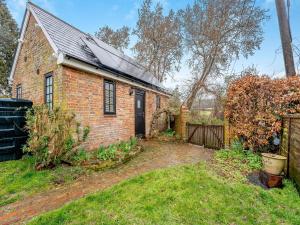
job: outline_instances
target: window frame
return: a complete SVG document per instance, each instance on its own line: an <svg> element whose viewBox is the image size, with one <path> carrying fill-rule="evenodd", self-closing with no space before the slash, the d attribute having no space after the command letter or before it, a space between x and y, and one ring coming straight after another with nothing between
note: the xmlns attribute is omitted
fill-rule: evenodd
<svg viewBox="0 0 300 225"><path fill-rule="evenodd" d="M104 79L103 84L103 111L104 115L116 115L116 82L112 80L110 80ZM106 110L106 83L114 85L113 86L113 112L109 111Z"/></svg>
<svg viewBox="0 0 300 225"><path fill-rule="evenodd" d="M161 107L161 96L160 95L156 95L156 110L160 109Z"/></svg>
<svg viewBox="0 0 300 225"><path fill-rule="evenodd" d="M22 99L22 93L23 95L22 90L22 85L20 84L19 83L16 87L16 99ZM19 91L20 89L20 93Z"/></svg>
<svg viewBox="0 0 300 225"><path fill-rule="evenodd" d="M44 81L44 102L49 108L51 111L53 108L53 95L54 97L53 83L54 79L53 78L53 72L48 72L50 73L45 74ZM50 77L52 80L52 81L51 85L47 85L47 81ZM51 86L51 94L47 93L47 90L48 86ZM51 102L47 102L47 95L51 95Z"/></svg>

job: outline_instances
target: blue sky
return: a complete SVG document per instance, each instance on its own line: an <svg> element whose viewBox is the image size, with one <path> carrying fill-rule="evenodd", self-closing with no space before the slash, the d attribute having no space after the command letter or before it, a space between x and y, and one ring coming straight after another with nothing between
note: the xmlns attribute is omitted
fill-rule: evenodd
<svg viewBox="0 0 300 225"><path fill-rule="evenodd" d="M114 28L118 28L124 25L131 27L135 26L137 19L137 10L143 0L54 0L33 0L32 2L49 11L64 20L84 31L90 33L94 33L100 26L108 25ZM257 67L260 72L275 77L281 76L285 73L281 47L280 37L276 12L275 0L257 0L257 4L264 8L269 10L270 19L263 25L264 33L264 41L261 46L261 50L257 50L255 54L247 59L241 59L235 62L232 69L234 71L239 71L245 67L253 65ZM291 4L290 17L290 22L292 30L293 42L300 45L300 0L290 0ZM19 25L21 24L27 0L6 0L9 8L13 16ZM188 3L192 3L194 0L154 0L154 2L161 2L166 10L172 9L176 10L182 8ZM180 84L189 74L188 68L183 66L181 71L175 75L175 80L168 80L166 86L172 87L176 84Z"/></svg>

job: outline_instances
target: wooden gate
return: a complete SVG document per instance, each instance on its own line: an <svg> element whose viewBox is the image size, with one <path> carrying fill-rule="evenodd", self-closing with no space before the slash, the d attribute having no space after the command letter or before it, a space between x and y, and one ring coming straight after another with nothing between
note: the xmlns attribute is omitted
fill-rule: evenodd
<svg viewBox="0 0 300 225"><path fill-rule="evenodd" d="M224 126L222 125L207 125L191 124L187 124L188 134L188 142L206 147L206 148L219 149L224 148Z"/></svg>

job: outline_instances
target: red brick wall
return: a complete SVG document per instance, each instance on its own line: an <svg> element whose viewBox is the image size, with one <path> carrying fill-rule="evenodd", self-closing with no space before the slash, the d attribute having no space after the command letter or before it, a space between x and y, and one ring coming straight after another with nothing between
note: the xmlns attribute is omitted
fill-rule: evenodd
<svg viewBox="0 0 300 225"><path fill-rule="evenodd" d="M82 122L82 125L89 125L91 129L88 141L88 148L96 148L100 145L107 145L122 140L126 140L135 135L135 121L134 98L134 94L129 95L129 93L131 86L117 81L116 84L116 115L104 115L103 108L103 77L67 67L63 67L63 84L64 82L65 103L67 107L75 112L78 120ZM156 109L156 93L150 91L146 91L145 115L146 129L146 135L148 135L152 119L152 115ZM161 96L161 106L164 107L167 101L167 97Z"/></svg>
<svg viewBox="0 0 300 225"><path fill-rule="evenodd" d="M53 51L42 31L39 27L35 26L36 22L34 17L30 16L28 25L16 67L13 84L13 96L16 97L16 85L22 84L23 98L31 100L36 104L44 104L44 75L53 71L54 85L54 106L60 106L67 109L73 110L76 114L79 121L84 125L90 125L91 131L86 147L89 148L96 148L100 145L107 145L122 140L126 140L135 135L134 94L130 96L129 93L130 85L116 81L116 116L103 115L103 77L62 66L57 66L55 57L53 57ZM146 125L146 134L148 136L153 113L156 109L156 94L150 91L146 91L145 115ZM166 97L161 96L161 107L166 106L167 99ZM161 122L166 121L163 118ZM36 73L39 69L39 74Z"/></svg>
<svg viewBox="0 0 300 225"><path fill-rule="evenodd" d="M35 26L36 22L33 16L30 14L28 25L25 34L24 39L17 62L13 83L13 97L16 97L16 86L21 83L22 87L22 98L32 100L35 104L38 103L39 104L44 103L44 75L49 72L53 71L55 76L60 73L60 68L57 66L55 57L53 57L53 50L45 37L43 32L39 26ZM39 69L39 74L37 73Z"/></svg>

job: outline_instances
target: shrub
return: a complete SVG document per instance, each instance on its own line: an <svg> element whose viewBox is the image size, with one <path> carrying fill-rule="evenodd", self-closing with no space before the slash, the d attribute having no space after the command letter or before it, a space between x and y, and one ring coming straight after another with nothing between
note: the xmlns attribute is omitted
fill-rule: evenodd
<svg viewBox="0 0 300 225"><path fill-rule="evenodd" d="M163 132L163 136L164 135L168 137L173 137L175 135L175 131L174 131L170 128L166 130Z"/></svg>
<svg viewBox="0 0 300 225"><path fill-rule="evenodd" d="M87 139L89 131L89 127L84 127L82 130L80 124L75 119L75 114L68 111L57 108L53 110L49 110L47 106L43 105L39 106L35 106L26 113L26 127L29 132L29 137L27 141L27 145L24 147L24 151L30 153L35 156L36 162L36 168L40 169L48 167L53 167L65 160L66 161L70 160L75 155L78 153L80 145Z"/></svg>
<svg viewBox="0 0 300 225"><path fill-rule="evenodd" d="M247 75L233 82L229 87L227 94L227 101L225 107L225 116L229 121L231 133L231 138L239 138L244 141L246 146L255 150L262 150L272 142L273 138L278 138L280 134L282 123L282 116L289 114L300 112L300 80L299 76L286 79L278 79L272 80L271 78L264 76Z"/></svg>
<svg viewBox="0 0 300 225"><path fill-rule="evenodd" d="M76 162L78 163L89 160L91 156L84 148L80 148L78 152L77 150L77 153L75 153L71 160Z"/></svg>
<svg viewBox="0 0 300 225"><path fill-rule="evenodd" d="M130 151L132 151L135 146L136 146L138 142L136 137L132 138L127 142L123 141L117 144L114 144L110 145L106 148L102 146L100 146L97 152L97 158L100 160L106 161L107 160L115 160L119 157L123 157L127 155Z"/></svg>
<svg viewBox="0 0 300 225"><path fill-rule="evenodd" d="M115 145L111 145L107 148L106 148L102 146L99 149L97 154L97 158L104 161L109 160L114 160L115 158L116 153L117 149Z"/></svg>
<svg viewBox="0 0 300 225"><path fill-rule="evenodd" d="M239 166L242 167L246 166L245 167L252 170L256 170L261 169L262 165L261 157L257 154L252 151L246 150L243 148L243 144L239 141L235 140L231 146L230 149L224 149L216 152L215 156L217 160L220 160L226 163L234 163Z"/></svg>

